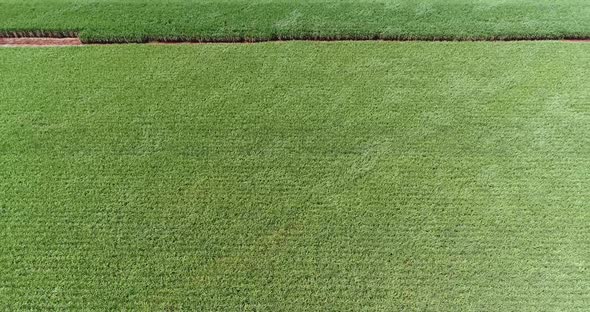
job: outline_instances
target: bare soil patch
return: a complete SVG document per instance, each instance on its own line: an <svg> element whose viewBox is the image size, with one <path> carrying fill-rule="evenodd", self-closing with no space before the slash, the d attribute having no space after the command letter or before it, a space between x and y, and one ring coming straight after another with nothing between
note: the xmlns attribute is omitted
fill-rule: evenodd
<svg viewBox="0 0 590 312"><path fill-rule="evenodd" d="M83 45L79 38L43 38L27 37L22 38L0 38L0 46L7 46L11 47L16 46L68 46Z"/></svg>

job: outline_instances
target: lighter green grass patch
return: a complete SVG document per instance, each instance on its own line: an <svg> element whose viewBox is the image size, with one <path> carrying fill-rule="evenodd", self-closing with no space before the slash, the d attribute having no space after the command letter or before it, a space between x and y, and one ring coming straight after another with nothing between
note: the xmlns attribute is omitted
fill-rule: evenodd
<svg viewBox="0 0 590 312"><path fill-rule="evenodd" d="M275 44L154 46L141 45L0 49L0 292L0 307L5 310L111 310L422 311L497 311L586 310L590 289L588 234L590 191L590 79L590 45L549 42L501 43L298 43Z"/></svg>

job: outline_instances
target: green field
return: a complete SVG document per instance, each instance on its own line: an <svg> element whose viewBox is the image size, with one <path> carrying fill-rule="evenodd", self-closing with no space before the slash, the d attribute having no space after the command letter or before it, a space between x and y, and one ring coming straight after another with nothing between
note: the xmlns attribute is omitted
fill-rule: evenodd
<svg viewBox="0 0 590 312"><path fill-rule="evenodd" d="M590 1L586 0L353 0L346 1L336 0L232 0L216 1L194 0L0 0L0 34L7 36L79 36L86 42L141 42L153 40L177 40L230 41L292 39L449 39L454 40L590 38Z"/></svg>
<svg viewBox="0 0 590 312"><path fill-rule="evenodd" d="M584 311L590 303L590 79L590 45L555 42L479 43L290 42L247 45L137 45L0 49L0 280L0 310L90 310L349 311Z"/></svg>

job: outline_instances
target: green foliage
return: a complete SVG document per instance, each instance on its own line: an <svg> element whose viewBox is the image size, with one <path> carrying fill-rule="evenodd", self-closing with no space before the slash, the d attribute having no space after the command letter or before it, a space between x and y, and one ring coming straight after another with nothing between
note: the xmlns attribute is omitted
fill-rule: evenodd
<svg viewBox="0 0 590 312"><path fill-rule="evenodd" d="M178 1L160 0L108 1L68 0L0 0L0 34L7 36L28 36L32 35L63 36L79 34L85 42L142 42L154 40L177 41L256 41L283 39L398 39L402 40L421 39L431 40L536 39L590 38L590 2L586 0L425 0L341 1L313 0L294 1L274 0L240 1Z"/></svg>
<svg viewBox="0 0 590 312"><path fill-rule="evenodd" d="M588 235L590 191L590 45L553 42L505 43L317 43L300 42L246 45L221 44L166 46L139 45L0 49L0 309L5 310L121 310L412 311L497 311L586 310L590 285Z"/></svg>

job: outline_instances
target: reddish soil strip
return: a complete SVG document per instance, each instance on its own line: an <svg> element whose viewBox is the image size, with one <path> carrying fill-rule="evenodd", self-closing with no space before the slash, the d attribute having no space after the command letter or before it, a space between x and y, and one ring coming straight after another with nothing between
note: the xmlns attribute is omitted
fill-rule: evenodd
<svg viewBox="0 0 590 312"><path fill-rule="evenodd" d="M8 46L12 47L19 46L70 46L81 45L82 43L79 38L34 38L28 37L26 38L0 38L0 46Z"/></svg>
<svg viewBox="0 0 590 312"><path fill-rule="evenodd" d="M80 39L71 37L69 38L34 37L22 37L16 38L0 37L0 47L4 46L7 47L17 47L21 46L30 47L55 46L74 46L83 45ZM184 42L180 41L152 41L147 44L165 45L190 44L209 44L213 43L248 44L257 43L253 41L225 42L196 42L188 41ZM560 41L571 43L590 43L590 39L568 39ZM296 40L299 41L334 41L332 40ZM270 40L273 41L279 42L288 41L293 41L291 40ZM100 43L94 43L91 45L100 45ZM374 40L360 40L363 41L376 41ZM378 41L390 41L391 40L377 40ZM347 40L334 40L337 41L349 41Z"/></svg>

